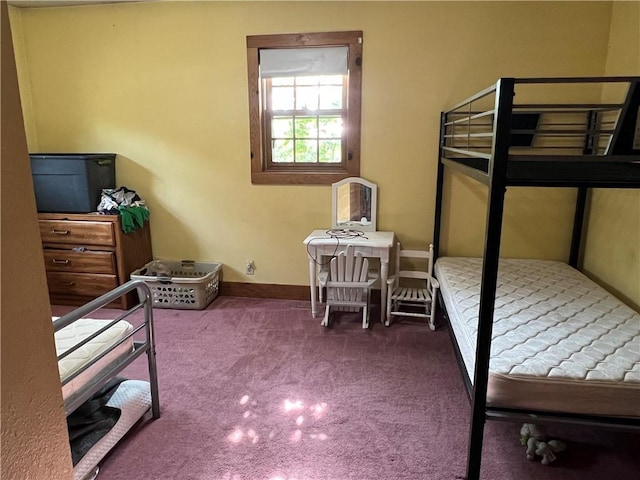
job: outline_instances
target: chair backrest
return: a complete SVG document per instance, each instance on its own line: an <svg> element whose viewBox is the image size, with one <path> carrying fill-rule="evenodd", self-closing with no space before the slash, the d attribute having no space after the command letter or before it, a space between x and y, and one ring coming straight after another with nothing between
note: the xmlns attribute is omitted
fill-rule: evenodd
<svg viewBox="0 0 640 480"><path fill-rule="evenodd" d="M359 253L354 253L354 246L348 245L345 250L331 260L330 269L330 278L331 282L363 282L367 281L369 261Z"/></svg>
<svg viewBox="0 0 640 480"><path fill-rule="evenodd" d="M399 241L396 246L396 278L399 279L403 278L425 280L427 284L427 288L431 290L431 282L433 270L433 245L430 245L428 250L416 250L402 249ZM415 259L419 265L411 269L406 269L407 262L402 262L402 259Z"/></svg>
<svg viewBox="0 0 640 480"><path fill-rule="evenodd" d="M329 280L326 284L326 305L325 314L322 324L328 326L331 307L353 312L362 309L362 328L369 328L369 310L371 287L375 279L368 279L369 261L359 252L355 254L353 245L347 245L346 249L331 260L330 265Z"/></svg>

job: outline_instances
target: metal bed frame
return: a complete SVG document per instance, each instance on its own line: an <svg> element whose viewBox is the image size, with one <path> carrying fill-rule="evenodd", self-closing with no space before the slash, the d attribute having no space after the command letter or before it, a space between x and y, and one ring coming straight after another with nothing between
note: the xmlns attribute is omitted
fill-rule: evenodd
<svg viewBox="0 0 640 480"><path fill-rule="evenodd" d="M515 420L533 423L558 422L640 430L640 418L587 415L568 412L547 412L489 406L486 399L505 192L510 186L577 187L574 222L568 263L576 269L578 265L586 203L590 188L640 188L640 145L634 139L640 119L640 77L591 77L587 78L501 78L493 85L441 113L440 136L433 243L435 259L439 254L444 186L445 166L471 177L487 186L488 191L474 382L469 379L453 334L453 343L472 406L472 418L469 435L466 478L470 480L480 479L484 425L486 419ZM577 98L580 91L600 97L604 89L618 86L612 83L628 87L623 103L584 102L579 100L550 103L515 103L517 89L537 88L540 93L552 87L571 98Z"/></svg>
<svg viewBox="0 0 640 480"><path fill-rule="evenodd" d="M80 389L65 400L65 414L68 415L89 399L110 379L114 377L141 355L146 353L147 357L151 399L151 409L153 418L157 420L160 416L153 321L152 298L150 290L142 280L128 282L57 319L53 323L55 332L92 313L110 304L130 292L137 290L139 302L90 336L58 356L58 361L80 348L119 322L125 319L138 310L144 309L144 319L126 336L108 350L95 357L78 371L66 379L63 385L68 383L99 361L112 350L143 329L146 337L143 341L133 340L133 350L113 363Z"/></svg>

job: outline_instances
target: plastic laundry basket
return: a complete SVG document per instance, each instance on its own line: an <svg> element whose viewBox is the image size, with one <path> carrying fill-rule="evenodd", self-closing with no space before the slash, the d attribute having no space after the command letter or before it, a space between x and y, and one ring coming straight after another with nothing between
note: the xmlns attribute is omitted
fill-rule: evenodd
<svg viewBox="0 0 640 480"><path fill-rule="evenodd" d="M204 309L217 297L219 290L219 279L221 267L221 263L205 263L188 260L176 261L154 260L131 274L131 280L143 280L151 290L153 301L153 306L157 308L180 309L191 309L195 310Z"/></svg>

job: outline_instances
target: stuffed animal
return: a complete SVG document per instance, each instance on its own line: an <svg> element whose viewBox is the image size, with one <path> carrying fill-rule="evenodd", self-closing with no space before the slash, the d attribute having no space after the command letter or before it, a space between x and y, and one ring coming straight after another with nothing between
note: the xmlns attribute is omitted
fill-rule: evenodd
<svg viewBox="0 0 640 480"><path fill-rule="evenodd" d="M521 441L521 445L526 446L530 438L535 438L539 440L542 440L546 438L546 436L540 427L534 424L524 423L520 429Z"/></svg>
<svg viewBox="0 0 640 480"><path fill-rule="evenodd" d="M520 430L521 438L521 442L526 448L526 455L529 460L533 460L538 456L542 457L541 463L547 465L557 459L555 453L560 452L566 449L566 445L562 442L558 440L554 440L546 441L546 436L542 430L536 424L524 424Z"/></svg>
<svg viewBox="0 0 640 480"><path fill-rule="evenodd" d="M536 457L534 456L542 456L541 464L546 465L556 460L556 456L555 453L563 451L566 449L566 445L562 442L558 440L551 440L547 442L541 441L531 438L527 450L527 458L532 459ZM530 455L530 448L533 452L533 458Z"/></svg>

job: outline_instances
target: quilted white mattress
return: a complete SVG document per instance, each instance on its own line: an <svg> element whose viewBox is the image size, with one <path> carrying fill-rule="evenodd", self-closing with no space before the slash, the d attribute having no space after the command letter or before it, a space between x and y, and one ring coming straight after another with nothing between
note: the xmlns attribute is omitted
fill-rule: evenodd
<svg viewBox="0 0 640 480"><path fill-rule="evenodd" d="M131 324L123 320L117 323L79 349L60 360L58 364L61 382L64 382L83 367L96 356L106 351L131 332L133 328ZM65 400L81 389L84 385L93 379L97 374L119 358L132 351L133 347L133 338L131 337L116 347L101 359L62 387L63 396ZM55 333L56 354L60 355L108 324L111 320L83 319L77 321Z"/></svg>
<svg viewBox="0 0 640 480"><path fill-rule="evenodd" d="M117 422L111 430L94 445L82 458L74 468L74 480L85 480L103 458L143 415L151 407L151 400L150 387L148 382L136 380L123 381L106 404L108 406L120 409L121 414Z"/></svg>
<svg viewBox="0 0 640 480"><path fill-rule="evenodd" d="M561 262L540 260L501 259L496 297L487 400L489 404L552 411L622 416L640 416L640 315L573 268ZM442 257L436 263L435 269L450 322L469 376L473 382L482 258Z"/></svg>

